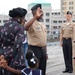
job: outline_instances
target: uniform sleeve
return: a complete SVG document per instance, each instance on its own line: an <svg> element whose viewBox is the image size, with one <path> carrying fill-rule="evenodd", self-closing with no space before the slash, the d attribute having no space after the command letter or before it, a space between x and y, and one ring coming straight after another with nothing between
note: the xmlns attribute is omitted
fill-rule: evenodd
<svg viewBox="0 0 75 75"><path fill-rule="evenodd" d="M14 43L13 45L7 53L6 51L5 59L7 60L15 57L18 51L19 49L20 51L23 44L23 42L25 38L24 33L24 29L23 28L19 28L15 36Z"/></svg>
<svg viewBox="0 0 75 75"><path fill-rule="evenodd" d="M28 30L29 33L34 31L33 24Z"/></svg>

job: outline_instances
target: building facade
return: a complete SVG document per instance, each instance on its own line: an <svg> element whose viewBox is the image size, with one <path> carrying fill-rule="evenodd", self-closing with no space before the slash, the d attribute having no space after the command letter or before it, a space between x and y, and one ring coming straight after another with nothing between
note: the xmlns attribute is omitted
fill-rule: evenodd
<svg viewBox="0 0 75 75"><path fill-rule="evenodd" d="M4 25L4 23L5 23L9 20L9 16L5 15L0 15L0 26Z"/></svg>
<svg viewBox="0 0 75 75"><path fill-rule="evenodd" d="M75 22L75 16L74 18L75 13L74 9L75 10L74 4L75 0L61 0L61 10L59 9L52 10L51 4L47 2L43 1L45 0L40 0L40 3L39 0L36 0L36 2L34 2L28 5L28 13L26 17L28 21L33 17L32 15L31 8L35 5L39 3L42 4L42 9L44 13L42 21L43 24L46 25L47 29L47 35L48 39L52 39L50 38L55 39L56 38L57 39L58 38L59 39L61 25L66 22L66 20L65 16L67 11L71 11L73 13L73 17L72 21ZM73 6L73 10L72 8Z"/></svg>
<svg viewBox="0 0 75 75"><path fill-rule="evenodd" d="M61 9L62 17L64 15L65 16L67 11L71 11L73 13L73 17L75 17L75 0L61 0Z"/></svg>
<svg viewBox="0 0 75 75"><path fill-rule="evenodd" d="M62 24L66 22L66 17L65 16L61 16L62 12L61 14L61 11L56 9L57 10L52 10L51 19L51 35L53 39L55 38L59 38L60 33L60 29L62 25ZM75 18L73 16L72 21L75 22Z"/></svg>
<svg viewBox="0 0 75 75"><path fill-rule="evenodd" d="M57 10L52 10L51 17L51 36L53 37L50 37L54 39L57 38L55 39L59 38L61 25L65 22L66 22L66 19L65 18L61 16L61 13L59 9L55 9Z"/></svg>

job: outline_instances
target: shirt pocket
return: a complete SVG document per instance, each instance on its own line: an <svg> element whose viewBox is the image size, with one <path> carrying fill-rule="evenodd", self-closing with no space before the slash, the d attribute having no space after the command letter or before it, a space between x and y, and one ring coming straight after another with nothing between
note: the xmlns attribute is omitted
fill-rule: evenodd
<svg viewBox="0 0 75 75"><path fill-rule="evenodd" d="M73 27L68 27L68 29L67 27L68 31L71 31L69 32L73 31Z"/></svg>
<svg viewBox="0 0 75 75"><path fill-rule="evenodd" d="M37 32L41 32L42 30L41 26L39 26L35 28L36 33Z"/></svg>
<svg viewBox="0 0 75 75"><path fill-rule="evenodd" d="M67 27L65 27L60 28L62 29L63 32L66 28Z"/></svg>

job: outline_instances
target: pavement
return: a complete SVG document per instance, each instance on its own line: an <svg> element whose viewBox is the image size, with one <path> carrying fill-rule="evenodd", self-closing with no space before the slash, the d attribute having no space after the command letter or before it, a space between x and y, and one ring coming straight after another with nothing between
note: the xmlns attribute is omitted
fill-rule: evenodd
<svg viewBox="0 0 75 75"><path fill-rule="evenodd" d="M47 47L48 55L47 66L46 75L73 75L73 73L62 73L63 70L65 70L65 68L63 56L62 47L61 46L57 44L58 45L48 45Z"/></svg>

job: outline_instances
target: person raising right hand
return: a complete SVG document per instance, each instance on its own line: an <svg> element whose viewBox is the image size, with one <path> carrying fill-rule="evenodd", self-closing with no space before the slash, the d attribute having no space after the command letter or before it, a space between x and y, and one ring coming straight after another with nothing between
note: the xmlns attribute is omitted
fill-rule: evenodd
<svg viewBox="0 0 75 75"><path fill-rule="evenodd" d="M46 49L47 41L47 31L45 25L44 26L41 22L43 16L42 5L41 4L37 4L31 8L32 13L33 17L26 25L25 23L25 30L27 30L28 44L28 50L29 50L33 51L36 57L38 58L39 62L39 67L38 68L42 70L42 75L46 75L46 59L48 58L47 53L47 49L46 51L47 47Z"/></svg>

